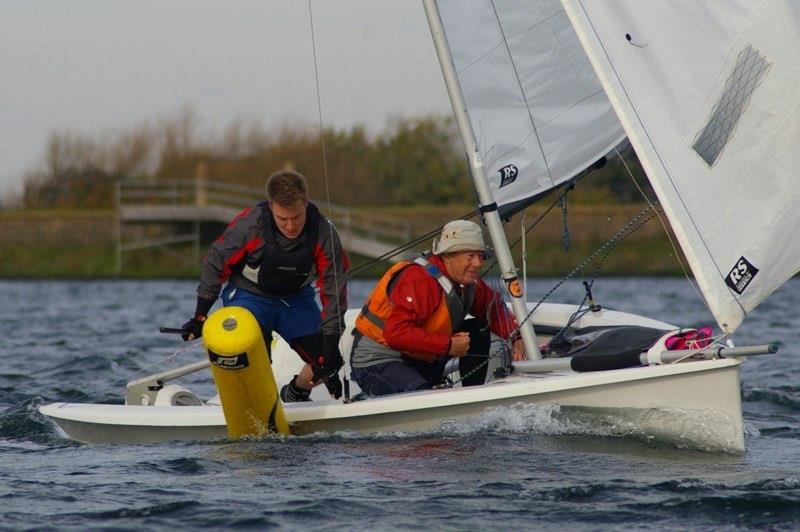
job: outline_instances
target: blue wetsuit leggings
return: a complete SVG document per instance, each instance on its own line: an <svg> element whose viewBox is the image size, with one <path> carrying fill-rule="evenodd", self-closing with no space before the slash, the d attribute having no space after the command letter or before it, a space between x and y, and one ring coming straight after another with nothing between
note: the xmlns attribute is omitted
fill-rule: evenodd
<svg viewBox="0 0 800 532"><path fill-rule="evenodd" d="M264 296L238 288L226 286L222 292L223 306L237 306L245 308L253 314L260 326L269 352L272 332L276 332L290 345L295 339L319 333L321 323L320 310L315 299L314 290L311 286L305 287L293 295L283 298L273 298Z"/></svg>

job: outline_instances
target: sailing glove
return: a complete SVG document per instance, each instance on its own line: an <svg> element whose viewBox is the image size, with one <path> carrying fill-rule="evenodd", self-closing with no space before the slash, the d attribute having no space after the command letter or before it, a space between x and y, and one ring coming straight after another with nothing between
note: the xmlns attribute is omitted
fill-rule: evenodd
<svg viewBox="0 0 800 532"><path fill-rule="evenodd" d="M181 327L185 332L181 335L184 341L188 341L191 335L194 339L202 337L202 329L203 323L208 315L210 310L214 303L214 299L208 299L198 296L196 305L195 316Z"/></svg>
<svg viewBox="0 0 800 532"><path fill-rule="evenodd" d="M343 364L343 360L339 350L339 335L327 335L320 333L299 337L292 340L291 346L312 369L314 382L323 381L331 395L337 399L342 396L342 384L338 374Z"/></svg>
<svg viewBox="0 0 800 532"><path fill-rule="evenodd" d="M191 339L201 338L202 334L202 330L203 324L207 317L201 314L197 314L181 327L184 331L181 335L184 341L188 341Z"/></svg>
<svg viewBox="0 0 800 532"><path fill-rule="evenodd" d="M343 360L339 348L339 335L323 335L322 356L318 357L317 364L312 365L312 369L314 376L314 381L322 379L328 391L335 399L339 399L342 394L342 383L339 375L339 371L343 365Z"/></svg>

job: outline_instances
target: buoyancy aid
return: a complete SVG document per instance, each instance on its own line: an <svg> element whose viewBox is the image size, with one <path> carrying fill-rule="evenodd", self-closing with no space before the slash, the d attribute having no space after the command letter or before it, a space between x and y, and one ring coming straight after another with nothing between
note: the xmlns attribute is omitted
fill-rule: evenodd
<svg viewBox="0 0 800 532"><path fill-rule="evenodd" d="M390 268L380 280L370 295L358 316L355 323L357 331L386 347L390 347L384 337L383 332L386 320L391 312L393 306L389 298L394 282L401 272L406 268L414 264L421 266L437 281L442 289L442 296L436 310L422 327L428 332L445 334L449 336L459 329L469 311L472 307L475 295L475 285L471 284L465 287L461 297L450 279L445 276L437 266L431 263L423 257L419 257L413 261L401 261Z"/></svg>
<svg viewBox="0 0 800 532"><path fill-rule="evenodd" d="M320 215L318 208L312 203L307 203L306 220L303 232L298 238L300 242L286 251L277 242L277 228L268 202L263 202L259 205L263 208L261 223L263 229L264 243L263 252L260 262L256 264L246 264L242 272L244 276L258 285L259 290L271 296L284 297L294 294L307 283L315 269L315 246L318 242Z"/></svg>

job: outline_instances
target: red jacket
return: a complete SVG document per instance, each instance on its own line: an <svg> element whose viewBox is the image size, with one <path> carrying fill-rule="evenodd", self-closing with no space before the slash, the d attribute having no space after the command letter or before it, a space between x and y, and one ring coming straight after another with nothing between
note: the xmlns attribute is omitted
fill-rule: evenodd
<svg viewBox="0 0 800 532"><path fill-rule="evenodd" d="M394 304L383 331L384 337L392 349L408 353L413 353L423 360L432 361L439 356L446 355L450 347L450 337L444 334L427 332L421 327L438 308L442 295L442 288L438 281L420 266L415 264L406 268L398 275L390 294L390 301ZM474 302L469 312L474 317L488 318L492 332L506 339L516 327L516 319L503 302L500 295L486 284L482 279L478 279L475 294ZM433 255L428 260L447 276L446 267L439 257ZM452 281L457 290L461 288L459 284Z"/></svg>

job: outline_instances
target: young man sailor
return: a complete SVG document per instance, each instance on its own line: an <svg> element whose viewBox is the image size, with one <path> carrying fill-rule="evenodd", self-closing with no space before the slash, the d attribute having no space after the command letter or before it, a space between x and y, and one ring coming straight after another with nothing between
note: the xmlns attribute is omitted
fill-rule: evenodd
<svg viewBox="0 0 800 532"><path fill-rule="evenodd" d="M490 288L479 276L487 250L480 227L471 221L455 220L445 225L438 241L433 243L433 255L395 265L386 272L372 292L357 319L351 362L351 376L367 394L382 395L432 388L443 380L446 363L453 358L458 358L460 375L469 375L462 383L466 386L485 382L486 364L490 348L490 330L507 340L516 328L516 319L503 303L500 294ZM524 348L520 338L513 341L513 360L524 360ZM465 319L468 313L476 318Z"/></svg>
<svg viewBox="0 0 800 532"><path fill-rule="evenodd" d="M347 307L345 273L348 267L348 260L342 248L339 236L333 226L309 200L306 180L300 173L282 170L269 177L266 184L266 200L238 214L212 246L204 259L195 314L183 327L185 340L201 337L203 324L224 283L228 282L221 294L223 306L239 306L249 310L259 322L268 348L274 330L307 362L300 373L280 389L283 402L308 401L311 389L323 381L331 395L337 399L341 396L342 386L338 373L343 363L338 346ZM311 284L316 277L323 308L321 314Z"/></svg>

